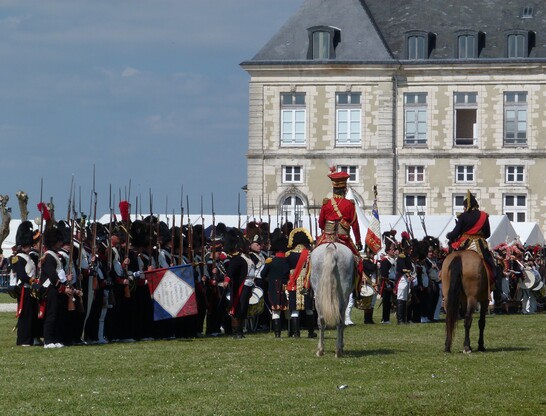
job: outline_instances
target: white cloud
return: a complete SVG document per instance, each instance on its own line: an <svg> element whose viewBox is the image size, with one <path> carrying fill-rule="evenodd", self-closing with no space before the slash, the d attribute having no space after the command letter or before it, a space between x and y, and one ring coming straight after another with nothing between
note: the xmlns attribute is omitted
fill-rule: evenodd
<svg viewBox="0 0 546 416"><path fill-rule="evenodd" d="M122 71L121 76L124 77L131 77L137 75L138 75L142 72L134 68L128 67L127 67Z"/></svg>

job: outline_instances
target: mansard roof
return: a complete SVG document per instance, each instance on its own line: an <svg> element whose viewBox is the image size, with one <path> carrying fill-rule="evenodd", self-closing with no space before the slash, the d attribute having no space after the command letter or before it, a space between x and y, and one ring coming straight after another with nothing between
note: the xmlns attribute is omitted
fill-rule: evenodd
<svg viewBox="0 0 546 416"><path fill-rule="evenodd" d="M335 57L331 62L359 61L364 62L376 61L383 62L404 60L406 55L405 46L407 34L413 30L431 34L434 38L434 46L425 62L430 64L435 60L454 60L456 56L456 46L457 32L466 31L483 34L484 44L477 61L506 60L506 36L511 30L529 34L532 45L527 59L546 59L546 5L543 0L337 0L305 0L300 8L273 37L247 64L266 62L308 61L309 36L308 29L315 26L328 26L340 29L341 39L335 51ZM525 7L532 7L532 17L528 18L522 16Z"/></svg>

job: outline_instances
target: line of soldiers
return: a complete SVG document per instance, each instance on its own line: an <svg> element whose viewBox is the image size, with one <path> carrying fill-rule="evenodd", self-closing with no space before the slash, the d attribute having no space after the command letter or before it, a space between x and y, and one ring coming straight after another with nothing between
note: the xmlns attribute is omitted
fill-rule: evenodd
<svg viewBox="0 0 546 416"><path fill-rule="evenodd" d="M153 215L140 220L129 221L122 213L122 220L105 225L98 222L89 223L83 218L57 222L48 215L43 233L34 229L32 222L25 220L19 225L9 267L11 276L10 293L17 298L17 346L43 345L47 348L57 348L72 345L200 337L206 335L232 334L240 339L245 331L269 330L272 314L275 333L280 336L280 311L290 311L290 335L300 337L299 311L305 311L310 337L314 336L312 296L308 286L302 295L308 268L307 257L297 276L293 275L302 252L309 253L313 240L306 230L295 229L289 223L283 230L277 230L270 235L267 224L249 223L245 232L218 223L209 237L205 236L204 224L187 227L170 227ZM154 307L145 272L181 264L193 264L197 315L154 321L153 316ZM286 257L289 261L287 275L279 279L268 259L271 244L275 251L288 252L289 236L291 249Z"/></svg>

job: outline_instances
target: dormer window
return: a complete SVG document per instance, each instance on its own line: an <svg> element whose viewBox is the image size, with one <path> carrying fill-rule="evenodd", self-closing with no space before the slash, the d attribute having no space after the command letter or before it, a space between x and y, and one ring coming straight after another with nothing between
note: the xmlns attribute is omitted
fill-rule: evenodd
<svg viewBox="0 0 546 416"><path fill-rule="evenodd" d="M458 59L473 59L478 58L485 43L485 34L482 32L470 31L466 30L464 31L460 31L456 33L457 40L456 49L456 55Z"/></svg>
<svg viewBox="0 0 546 416"><path fill-rule="evenodd" d="M427 32L421 31L412 31L406 33L406 53L407 59L412 60L419 60L428 59L433 48L435 43L435 34Z"/></svg>
<svg viewBox="0 0 546 416"><path fill-rule="evenodd" d="M335 59L335 50L341 39L341 33L339 29L328 26L316 26L308 29L309 39L309 45L307 57L309 59L319 60L328 59Z"/></svg>
<svg viewBox="0 0 546 416"><path fill-rule="evenodd" d="M506 53L508 58L527 58L531 50L534 46L534 33L529 31L516 30L518 31L510 31L506 33Z"/></svg>
<svg viewBox="0 0 546 416"><path fill-rule="evenodd" d="M532 6L527 6L522 8L521 18L528 19L533 18L534 14L534 7Z"/></svg>

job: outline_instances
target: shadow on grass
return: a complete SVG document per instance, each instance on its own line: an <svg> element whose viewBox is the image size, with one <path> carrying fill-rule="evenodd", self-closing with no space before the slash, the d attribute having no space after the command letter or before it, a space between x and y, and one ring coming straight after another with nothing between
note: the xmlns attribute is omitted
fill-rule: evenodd
<svg viewBox="0 0 546 416"><path fill-rule="evenodd" d="M486 349L485 354L489 353L508 352L516 352L527 351L531 350L531 348L525 347L511 347L491 348L487 348L486 346Z"/></svg>
<svg viewBox="0 0 546 416"><path fill-rule="evenodd" d="M392 349L364 349L356 350L353 349L349 350L345 350L344 356L349 357L358 357L373 356L392 355L396 353L396 351Z"/></svg>

